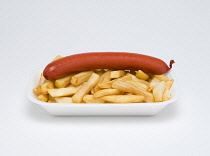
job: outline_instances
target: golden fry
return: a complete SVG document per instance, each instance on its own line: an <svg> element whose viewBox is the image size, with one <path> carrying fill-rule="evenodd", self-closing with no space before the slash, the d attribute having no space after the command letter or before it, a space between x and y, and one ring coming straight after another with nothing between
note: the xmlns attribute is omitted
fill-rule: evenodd
<svg viewBox="0 0 210 156"><path fill-rule="evenodd" d="M43 84L46 80L44 76L43 77L43 73L41 73L40 80L39 79L39 84L37 85L42 86Z"/></svg>
<svg viewBox="0 0 210 156"><path fill-rule="evenodd" d="M49 80L46 80L41 87L41 90L43 94L48 94L48 89L53 89L54 87L54 82Z"/></svg>
<svg viewBox="0 0 210 156"><path fill-rule="evenodd" d="M146 80L150 77L148 75L141 70L138 70L137 74L136 72L136 77L140 79Z"/></svg>
<svg viewBox="0 0 210 156"><path fill-rule="evenodd" d="M72 75L68 75L66 76L56 80L55 82L55 86L58 88L63 88L70 84Z"/></svg>
<svg viewBox="0 0 210 156"><path fill-rule="evenodd" d="M63 57L61 55L57 55L53 60L54 61L59 59Z"/></svg>
<svg viewBox="0 0 210 156"><path fill-rule="evenodd" d="M72 98L73 102L76 103L80 103L85 95L89 93L93 87L97 84L99 80L99 76L97 74L93 73L87 82L84 84L83 85L77 92L77 94L76 92Z"/></svg>
<svg viewBox="0 0 210 156"><path fill-rule="evenodd" d="M100 89L99 85L102 83L105 83L110 81L110 77L111 71L110 70L106 71L102 76L100 76L98 84L94 87L94 92L99 91L97 90L101 90Z"/></svg>
<svg viewBox="0 0 210 156"><path fill-rule="evenodd" d="M144 98L144 96L138 95L112 95L108 96L104 96L100 98L108 102L113 103L136 103L143 102Z"/></svg>
<svg viewBox="0 0 210 156"><path fill-rule="evenodd" d="M166 89L163 94L163 101L166 101L171 99L171 94L169 90L167 89Z"/></svg>
<svg viewBox="0 0 210 156"><path fill-rule="evenodd" d="M141 83L148 87L150 84L150 83L144 80L137 78L136 76L129 73L127 73L126 76L131 76L133 81L136 81Z"/></svg>
<svg viewBox="0 0 210 156"><path fill-rule="evenodd" d="M73 103L72 100L72 98L70 97L57 97L59 98L55 98L55 101L58 103Z"/></svg>
<svg viewBox="0 0 210 156"><path fill-rule="evenodd" d="M110 95L116 95L121 94L121 91L117 89L102 89L104 90L100 90L96 92L93 94L93 98L99 98L103 96Z"/></svg>
<svg viewBox="0 0 210 156"><path fill-rule="evenodd" d="M36 98L40 101L47 102L48 100L48 95L46 94L42 94L40 95Z"/></svg>
<svg viewBox="0 0 210 156"><path fill-rule="evenodd" d="M42 94L41 87L42 86L37 86L37 87L33 89L33 92L37 94Z"/></svg>
<svg viewBox="0 0 210 156"><path fill-rule="evenodd" d="M46 102L51 103L56 103L56 101L54 100L49 100Z"/></svg>
<svg viewBox="0 0 210 156"><path fill-rule="evenodd" d="M125 75L125 71L121 70L117 70L119 71L112 71L110 75L111 80L112 79L117 78L119 78Z"/></svg>
<svg viewBox="0 0 210 156"><path fill-rule="evenodd" d="M127 83L120 80L117 80L112 83L112 88L115 88L121 91L125 92L129 92L137 95L141 95L145 96L145 102L153 102L154 100L154 98L152 94L151 93L133 86L133 85Z"/></svg>
<svg viewBox="0 0 210 156"><path fill-rule="evenodd" d="M111 89L113 81L108 81L110 82L106 82L98 84L98 87L102 89Z"/></svg>
<svg viewBox="0 0 210 156"><path fill-rule="evenodd" d="M150 83L150 87L149 85L148 91L152 91L153 90L155 85L159 82L160 82L160 80L156 78L152 78L151 82Z"/></svg>
<svg viewBox="0 0 210 156"><path fill-rule="evenodd" d="M167 76L163 75L154 75L151 77L159 79L161 81L168 81L169 79Z"/></svg>
<svg viewBox="0 0 210 156"><path fill-rule="evenodd" d="M86 95L83 97L83 101L86 103L104 103L105 101L105 100L98 98L93 98L93 95Z"/></svg>
<svg viewBox="0 0 210 156"><path fill-rule="evenodd" d="M94 69L94 73L95 71L96 73L102 71L104 69Z"/></svg>
<svg viewBox="0 0 210 156"><path fill-rule="evenodd" d="M144 85L144 84L137 81L131 81L133 80L129 81L126 81L126 83L131 84L133 86L143 90L147 91L148 87L149 86Z"/></svg>
<svg viewBox="0 0 210 156"><path fill-rule="evenodd" d="M73 76L72 75L71 82L72 84L77 86L78 85L79 85L85 82L89 79L93 72L94 71L83 71L85 72L81 72Z"/></svg>
<svg viewBox="0 0 210 156"><path fill-rule="evenodd" d="M48 89L48 93L53 97L59 97L66 96L70 96L76 93L82 86L83 85L78 85L80 86L74 87L63 88L55 89Z"/></svg>
<svg viewBox="0 0 210 156"><path fill-rule="evenodd" d="M174 80L170 80L166 82L166 89L170 90L170 89L174 82Z"/></svg>
<svg viewBox="0 0 210 156"><path fill-rule="evenodd" d="M153 93L154 98L156 102L162 102L163 100L163 94L166 88L166 86L165 81L161 81L159 82L154 86Z"/></svg>

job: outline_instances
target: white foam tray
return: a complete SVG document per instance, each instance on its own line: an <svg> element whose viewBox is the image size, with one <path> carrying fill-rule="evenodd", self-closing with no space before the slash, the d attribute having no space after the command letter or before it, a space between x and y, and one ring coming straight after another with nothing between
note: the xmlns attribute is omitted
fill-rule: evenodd
<svg viewBox="0 0 210 156"><path fill-rule="evenodd" d="M40 70L32 73L35 73L33 74L32 74L30 79L29 79L27 92L27 96L29 100L36 104L41 106L44 109L50 114L54 116L135 116L146 115L150 116L152 115L156 115L164 108L169 104L175 101L176 99L175 89L176 87L175 82L173 85L171 89L172 97L170 100L162 102L148 103L137 103L115 104L107 104L101 103L88 104L62 103L49 103L40 101L36 99L36 95L33 93L33 89L37 86L40 76ZM166 75L170 78L175 80L176 82L176 79L174 79L174 73L171 71Z"/></svg>

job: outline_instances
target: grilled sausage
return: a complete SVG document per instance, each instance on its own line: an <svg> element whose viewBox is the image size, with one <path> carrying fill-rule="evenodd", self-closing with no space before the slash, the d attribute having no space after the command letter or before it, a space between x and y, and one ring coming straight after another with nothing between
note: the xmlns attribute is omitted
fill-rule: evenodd
<svg viewBox="0 0 210 156"><path fill-rule="evenodd" d="M97 69L113 69L134 70L141 70L147 73L154 74L164 74L168 72L172 67L172 64L175 63L173 59L170 62L169 68L165 62L157 58L145 55L135 53L119 52L93 52L91 53L84 53L72 55L65 57L61 58L50 63L46 66L43 72L44 77L49 80L54 80L62 77L68 74L81 71Z"/></svg>

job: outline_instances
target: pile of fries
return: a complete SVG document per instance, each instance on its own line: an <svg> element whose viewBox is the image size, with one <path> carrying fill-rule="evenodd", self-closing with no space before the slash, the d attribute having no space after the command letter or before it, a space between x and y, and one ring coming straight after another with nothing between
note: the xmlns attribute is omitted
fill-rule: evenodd
<svg viewBox="0 0 210 156"><path fill-rule="evenodd" d="M153 75L145 73L141 70L135 71L103 69L96 69L89 71L83 71L78 73L74 73L53 81L46 80L42 74L41 75L40 80L36 88L33 89L33 92L37 95L37 99L44 102L55 103L142 103L161 102L169 100L171 98L171 94L170 90L175 80L169 78L164 75ZM60 54L54 60L61 58Z"/></svg>

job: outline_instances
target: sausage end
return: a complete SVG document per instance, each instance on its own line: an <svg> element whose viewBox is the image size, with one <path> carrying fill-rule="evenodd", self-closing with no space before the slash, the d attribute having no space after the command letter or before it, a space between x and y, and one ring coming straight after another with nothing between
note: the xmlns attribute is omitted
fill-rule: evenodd
<svg viewBox="0 0 210 156"><path fill-rule="evenodd" d="M170 60L170 63L169 68L171 69L173 64L176 62L174 60Z"/></svg>

